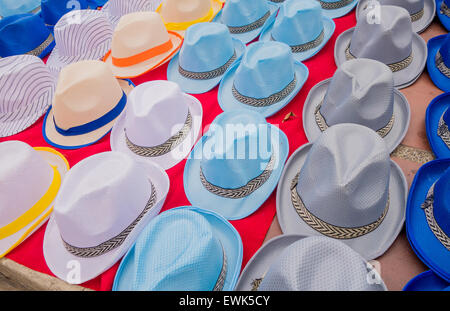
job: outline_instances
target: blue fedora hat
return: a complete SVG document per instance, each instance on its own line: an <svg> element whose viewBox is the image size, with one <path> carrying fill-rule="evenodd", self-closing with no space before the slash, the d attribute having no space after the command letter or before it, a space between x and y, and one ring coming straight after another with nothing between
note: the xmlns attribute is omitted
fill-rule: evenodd
<svg viewBox="0 0 450 311"><path fill-rule="evenodd" d="M242 56L245 50L245 45L239 40L232 38L226 26L222 24L213 22L209 23L199 23L193 25L187 29L181 50L177 53L168 65L167 74L168 80L178 83L183 91L194 94L204 93L212 89L219 83L227 69L238 59Z"/></svg>
<svg viewBox="0 0 450 311"><path fill-rule="evenodd" d="M216 16L213 21L223 23L228 27L232 37L240 40L244 43L248 43L259 36L262 30L264 25L269 23L274 20L278 11L278 6L266 0L227 0L223 8Z"/></svg>
<svg viewBox="0 0 450 311"><path fill-rule="evenodd" d="M195 207L187 206L172 209L164 212L150 222L141 233L136 242L126 254L120 265L115 278L113 286L113 291L208 291L215 290L232 291L237 281L241 268L243 253L243 247L241 239L238 233L230 223L218 214Z"/></svg>
<svg viewBox="0 0 450 311"><path fill-rule="evenodd" d="M61 17L67 13L73 10L83 10L88 8L88 4L87 0L79 0L75 1L71 0L42 0L41 7L41 16L45 23L47 27L48 27L52 30Z"/></svg>
<svg viewBox="0 0 450 311"><path fill-rule="evenodd" d="M450 291L450 284L435 274L432 270L428 270L418 275L412 279L407 283L403 289L403 291Z"/></svg>
<svg viewBox="0 0 450 311"><path fill-rule="evenodd" d="M359 0L317 0L320 4L322 6L323 12L324 15L330 18L336 18L341 17L347 14L357 5L358 1Z"/></svg>
<svg viewBox="0 0 450 311"><path fill-rule="evenodd" d="M40 9L41 0L0 0L0 19L6 17L13 15L19 14L30 13L37 13Z"/></svg>
<svg viewBox="0 0 450 311"><path fill-rule="evenodd" d="M427 137L433 152L437 158L450 158L450 130L449 132L450 125L450 93L448 92L435 97L427 107L425 120Z"/></svg>
<svg viewBox="0 0 450 311"><path fill-rule="evenodd" d="M427 69L430 77L436 86L445 92L450 92L450 34L445 34L430 39L427 44L428 48L427 65Z"/></svg>
<svg viewBox="0 0 450 311"><path fill-rule="evenodd" d="M219 104L223 111L239 109L246 109L258 112L265 117L273 115L289 103L296 95L300 90L306 81L309 75L308 68L300 62L295 61L290 47L286 44L274 41L261 42L253 43L249 45L243 57L232 65L225 74L220 84L218 95Z"/></svg>
<svg viewBox="0 0 450 311"><path fill-rule="evenodd" d="M406 211L406 230L408 239L413 249L419 258L434 272L446 281L450 282L450 202L449 198L450 188L450 158L446 159L440 159L429 162L423 165L416 174L410 189Z"/></svg>
<svg viewBox="0 0 450 311"><path fill-rule="evenodd" d="M43 58L52 50L55 45L53 36L45 26L43 22L38 15L29 13L27 14L23 14L13 15L0 20L0 57L6 57L16 55L25 54L37 56Z"/></svg>
<svg viewBox="0 0 450 311"><path fill-rule="evenodd" d="M295 61L304 61L318 53L325 45L334 33L335 28L335 24L331 18L323 16L321 7L318 1L314 0L297 1L293 0L286 0L281 6L275 21L265 26L260 36L260 40L267 41L273 40L282 42L287 44L291 47Z"/></svg>
<svg viewBox="0 0 450 311"><path fill-rule="evenodd" d="M189 157L184 170L184 187L186 195L191 204L205 209L214 211L231 220L241 219L248 216L257 210L271 194L275 188L281 175L288 154L289 144L286 135L278 128L270 124L258 113L245 110L236 110L220 114L213 122L208 131L195 146Z"/></svg>
<svg viewBox="0 0 450 311"><path fill-rule="evenodd" d="M449 31L450 31L450 0L436 0L436 9L437 15L443 26Z"/></svg>

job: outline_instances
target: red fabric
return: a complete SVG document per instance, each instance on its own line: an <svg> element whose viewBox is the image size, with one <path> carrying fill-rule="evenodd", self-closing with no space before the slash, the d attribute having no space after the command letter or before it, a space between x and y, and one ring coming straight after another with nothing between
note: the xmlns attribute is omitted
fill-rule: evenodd
<svg viewBox="0 0 450 311"><path fill-rule="evenodd" d="M338 35L356 24L355 13L335 20L336 26L336 32L323 49L315 57L303 63L309 68L309 78L295 99L279 112L268 119L269 122L278 126L285 132L289 139L290 154L300 146L307 142L302 126L302 111L304 101L311 87L323 80L331 77L336 69L334 61L334 44ZM276 190L267 201L253 214L244 219L231 222L241 235L244 247L243 267L261 245L276 212L275 202ZM45 229L45 224L40 229L10 253L7 257L34 270L52 275L44 260L42 246ZM186 159L166 172L170 178L170 190L164 206L163 210L185 205L190 205L184 192L182 177L185 164ZM71 166L83 159L94 154L110 150L109 134L99 142L91 146L76 150L59 150L68 160ZM222 112L217 101L217 95L218 87L205 94L195 95L202 102L204 115L203 124L205 130L216 116ZM21 140L33 146L48 146L41 135L43 117L37 123L23 132L0 141L11 140ZM111 290L118 263L100 276L81 285L96 290ZM133 80L136 85L152 80L166 79L167 64L158 69ZM285 116L292 111L296 115L283 123Z"/></svg>

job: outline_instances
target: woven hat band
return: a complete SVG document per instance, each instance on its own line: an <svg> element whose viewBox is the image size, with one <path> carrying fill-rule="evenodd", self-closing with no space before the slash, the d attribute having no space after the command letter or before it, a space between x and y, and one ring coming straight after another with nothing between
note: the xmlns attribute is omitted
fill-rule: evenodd
<svg viewBox="0 0 450 311"><path fill-rule="evenodd" d="M448 148L450 149L450 131L448 126L445 122L443 116L444 118L444 113L440 118L437 131L437 135L441 138Z"/></svg>
<svg viewBox="0 0 450 311"><path fill-rule="evenodd" d="M450 8L446 5L444 1L443 0L440 8L440 10L441 14L446 15L448 17L450 17Z"/></svg>
<svg viewBox="0 0 450 311"><path fill-rule="evenodd" d="M54 38L52 34L50 33L46 40L37 47L34 49L26 53L23 54L27 55L31 55L39 57L44 50L47 49L54 40ZM2 58L0 55L0 59Z"/></svg>
<svg viewBox="0 0 450 311"><path fill-rule="evenodd" d="M440 72L448 78L450 78L450 68L446 66L446 65L443 60L442 56L440 53L440 51L437 51L435 59L435 63Z"/></svg>
<svg viewBox="0 0 450 311"><path fill-rule="evenodd" d="M329 10L339 9L343 7L348 5L354 1L355 0L342 0L334 2L327 2L319 0L320 5L321 3L322 9Z"/></svg>
<svg viewBox="0 0 450 311"><path fill-rule="evenodd" d="M290 46L293 53L299 53L307 51L317 47L318 46L323 42L324 38L324 30L322 30L318 37L315 39L309 42L297 45L291 46ZM277 41L276 40L271 34L271 38L273 41Z"/></svg>
<svg viewBox="0 0 450 311"><path fill-rule="evenodd" d="M224 74L229 67L236 59L236 52L235 50L232 56L225 64L218 68L210 71L204 72L195 72L189 71L183 68L182 67L180 63L178 69L180 74L186 78L196 80L207 80L215 78Z"/></svg>
<svg viewBox="0 0 450 311"><path fill-rule="evenodd" d="M266 21L270 16L270 11L268 11L260 18L254 22L247 25L241 26L228 26L230 33L235 34L240 34L249 32L259 28L263 26Z"/></svg>

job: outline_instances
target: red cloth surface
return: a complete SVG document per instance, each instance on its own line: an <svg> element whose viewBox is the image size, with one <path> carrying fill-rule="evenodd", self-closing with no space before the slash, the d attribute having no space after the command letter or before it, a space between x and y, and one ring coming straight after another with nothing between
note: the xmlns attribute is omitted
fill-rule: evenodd
<svg viewBox="0 0 450 311"><path fill-rule="evenodd" d="M336 31L330 40L318 54L304 63L309 69L309 78L296 97L283 109L266 120L282 129L289 139L290 154L307 141L302 125L302 114L303 104L311 87L323 80L331 77L336 69L334 58L334 46L337 36L347 29L355 26L356 21L354 12L346 16L335 20L336 26ZM276 189L266 202L254 213L247 218L231 222L240 234L244 245L243 268L247 262L262 244L268 229L276 213ZM11 260L37 271L53 275L45 263L42 247L46 223L41 228L6 256ZM170 189L163 210L190 204L186 197L183 187L183 172L186 160L167 171L170 179ZM100 141L93 145L77 150L59 150L68 160L71 167L85 158L94 154L110 150L109 134ZM196 95L203 105L203 129L207 129L209 125L222 111L217 100L218 86L208 93ZM23 132L7 138L0 138L0 142L7 140L19 140L27 143L34 147L41 146L48 146L42 136L42 129L43 117L38 122ZM111 290L113 282L119 263L96 278L83 284L83 286L96 290ZM131 80L137 85L148 81L166 79L167 64L138 78ZM296 114L283 123L284 117L291 112Z"/></svg>

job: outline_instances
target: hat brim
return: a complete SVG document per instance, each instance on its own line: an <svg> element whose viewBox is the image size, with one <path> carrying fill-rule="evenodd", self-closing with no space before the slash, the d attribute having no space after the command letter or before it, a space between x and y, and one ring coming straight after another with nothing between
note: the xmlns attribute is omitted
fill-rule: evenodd
<svg viewBox="0 0 450 311"><path fill-rule="evenodd" d="M176 82L184 92L192 94L199 94L204 93L209 91L219 84L223 77L225 73L217 77L211 79L205 80L200 80L190 79L185 77L180 74L179 69L179 51L170 62L167 69L167 77L169 81ZM236 60L239 60L245 51L245 45L239 40L233 38L234 49L236 53Z"/></svg>
<svg viewBox="0 0 450 311"><path fill-rule="evenodd" d="M169 37L173 44L172 48L168 51L157 56L151 58L145 61L132 66L123 67L119 67L115 66L112 62L112 55L110 50L104 58L104 62L108 64L111 68L114 75L118 78L126 79L127 78L133 78L139 76L157 68L172 59L175 54L180 48L184 39L178 34L174 32L169 32Z"/></svg>
<svg viewBox="0 0 450 311"><path fill-rule="evenodd" d="M38 217L34 219L22 229L12 235L0 240L0 259L6 255L35 232L38 229L44 224L49 217L53 209L53 200L46 208ZM61 177L61 182L64 178L66 173L69 171L70 167L66 159L62 154L55 150L47 147L35 147L34 149L44 158L49 165L56 167Z"/></svg>
<svg viewBox="0 0 450 311"><path fill-rule="evenodd" d="M231 224L218 214L195 207L189 206L183 206L171 210L171 211L181 209L190 210L198 213L204 216L210 224L215 236L220 240L227 258L227 273L224 284L223 291L231 291L233 290L238 279L241 268L243 255L243 245L239 234ZM112 290L115 291L122 291L131 290L126 284L133 284L133 280L135 277L135 270L132 268L135 267L134 254L134 245L125 256L120 265L115 278Z"/></svg>
<svg viewBox="0 0 450 311"><path fill-rule="evenodd" d="M388 149L390 153L399 145L405 136L409 127L410 115L411 114L409 104L405 96L395 88L394 91L394 102L393 107L394 123L392 128L389 132L383 139L386 143ZM303 127L309 142L314 142L316 139L322 132L316 122L315 117L315 109L324 99L328 88L331 82L331 79L327 79L315 85L310 91L305 101L303 111Z"/></svg>
<svg viewBox="0 0 450 311"><path fill-rule="evenodd" d="M450 17L449 17L445 15L440 12L440 8L443 0L436 0L436 12L438 17L441 22L441 24L445 27L447 31L450 31Z"/></svg>
<svg viewBox="0 0 450 311"><path fill-rule="evenodd" d="M407 192L407 184L406 179L402 171L396 163L391 160L389 188L389 209L384 219L377 229L367 234L357 238L340 240L359 253L367 260L371 260L380 256L392 245L402 228L405 219L405 215ZM306 224L296 212L291 201L291 182L297 174L302 168L312 144L308 143L296 150L289 159L286 164L278 186L276 199L277 215L282 230L284 234L298 234L306 236L323 236Z"/></svg>
<svg viewBox="0 0 450 311"><path fill-rule="evenodd" d="M293 235L285 234L273 238L264 244L253 256L249 261L240 276L236 286L235 291L253 291L253 283L255 280L262 279L268 271L272 263L280 256L281 252L289 246L305 237L306 236L291 234Z"/></svg>
<svg viewBox="0 0 450 311"><path fill-rule="evenodd" d="M231 199L219 196L212 193L205 189L200 179L200 170L201 160L198 155L203 156L202 146L203 146L207 136L203 136L195 146L185 165L183 180L186 195L189 201L193 206L197 206L206 210L210 210L219 214L230 220L236 220L244 218L255 212L268 198L276 187L289 151L289 144L286 135L275 126L268 124L270 126L272 135L272 144L276 160L274 168L270 176L267 181L251 194L241 199ZM235 111L234 113L238 114L242 111Z"/></svg>
<svg viewBox="0 0 450 311"><path fill-rule="evenodd" d="M450 149L444 142L441 137L437 134L439 122L442 116L447 109L450 109L450 93L443 93L432 100L432 101L427 107L425 120L426 126L426 131L429 143L433 152L437 158L450 158Z"/></svg>
<svg viewBox="0 0 450 311"><path fill-rule="evenodd" d="M74 256L66 250L57 224L54 215L51 216L45 232L43 247L43 251L46 262L52 273L59 278L71 284L80 284L92 279L104 272L116 263L126 252L133 244L141 231L149 222L152 219L158 215L165 201L169 188L169 179L166 173L158 166L152 163L141 163L149 180L153 183L157 196L157 200L155 204L141 219L120 246L100 256L88 258ZM73 277L71 273L74 262L78 263L79 273L78 277Z"/></svg>
<svg viewBox="0 0 450 311"><path fill-rule="evenodd" d="M310 49L304 52L293 53L293 56L296 61L304 61L312 57L318 53L327 43L332 36L335 30L335 25L334 21L330 18L322 15L323 23L324 39L317 47ZM275 20L273 20L270 24L266 25L263 29L260 36L260 41L272 41L272 32Z"/></svg>
<svg viewBox="0 0 450 311"><path fill-rule="evenodd" d="M64 136L57 131L54 124L53 120L53 116L54 116L52 107L51 106L44 118L42 130L43 136L46 142L54 147L62 149L78 149L95 143L103 138L111 129L117 120L120 116L120 115L116 118L107 124L95 130L85 134L72 136ZM128 95L134 87L131 82L122 80L118 80L124 92Z"/></svg>
<svg viewBox="0 0 450 311"><path fill-rule="evenodd" d="M297 81L294 90L286 97L282 100L269 106L263 107L255 107L239 102L233 95L232 90L235 74L241 62L240 60L234 63L226 72L220 84L218 94L218 102L223 111L227 111L245 109L254 111L260 113L263 117L268 117L274 114L286 106L298 93L301 89L308 78L309 74L308 68L301 62L294 61L294 69Z"/></svg>
<svg viewBox="0 0 450 311"><path fill-rule="evenodd" d="M112 151L117 151L125 153L143 161L153 162L165 169L169 169L187 157L192 148L199 138L202 125L202 117L203 115L202 106L199 100L192 96L185 94L185 97L187 101L189 110L192 116L193 124L191 131L187 136L184 141L170 152L164 155L157 157L143 157L135 154L127 147L125 136L125 129L126 109L118 119L111 132L110 141Z"/></svg>
<svg viewBox="0 0 450 311"><path fill-rule="evenodd" d="M424 0L424 6L423 11L424 11L423 15L419 20L412 22L413 31L419 34L426 30L426 28L430 25L434 18L436 10L436 5L435 0ZM364 9L367 4L370 0L360 0L357 5L356 12L356 18L358 21L360 15Z"/></svg>
<svg viewBox="0 0 450 311"><path fill-rule="evenodd" d="M426 218L425 213L421 207L421 205L425 200L430 187L439 179L450 166L450 159L438 159L425 164L420 168L416 174L410 189L407 205L406 214L406 231L408 239L413 249L420 259L431 269L442 278L450 283L450 253L440 242L435 236L429 227Z"/></svg>
<svg viewBox="0 0 450 311"><path fill-rule="evenodd" d="M338 9L334 9L330 10L322 9L322 14L327 17L332 18L332 19L341 17L347 14L351 11L352 11L355 6L357 5L358 1L359 0L354 0L354 1L343 7Z"/></svg>
<svg viewBox="0 0 450 311"><path fill-rule="evenodd" d="M429 270L418 275L409 281L403 289L403 291L450 291L450 284L439 277L435 273Z"/></svg>
<svg viewBox="0 0 450 311"><path fill-rule="evenodd" d="M393 73L394 79L394 86L399 89L406 87L414 83L419 78L425 67L427 56L427 49L425 41L417 34L413 32L412 41L412 51L413 59L410 65L403 69ZM348 29L337 38L334 51L335 62L338 67L347 60L345 54L345 50L351 41L355 28Z"/></svg>
<svg viewBox="0 0 450 311"><path fill-rule="evenodd" d="M430 77L434 84L440 89L445 92L450 92L450 79L446 76L437 68L436 64L436 60L435 60L437 52L439 51L443 44L447 35L441 35L430 39L427 44L428 48L427 65L427 69Z"/></svg>
<svg viewBox="0 0 450 311"><path fill-rule="evenodd" d="M241 41L245 44L246 44L257 38L261 33L264 27L269 24L274 22L279 8L280 7L276 5L269 2L268 5L269 5L270 15L269 17L264 24L264 25L258 28L248 32L236 34L235 33L231 33L232 37ZM220 11L216 16L213 21L216 22L226 25L222 20L222 11Z"/></svg>

